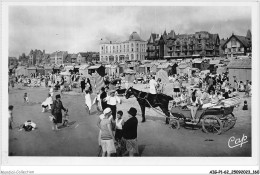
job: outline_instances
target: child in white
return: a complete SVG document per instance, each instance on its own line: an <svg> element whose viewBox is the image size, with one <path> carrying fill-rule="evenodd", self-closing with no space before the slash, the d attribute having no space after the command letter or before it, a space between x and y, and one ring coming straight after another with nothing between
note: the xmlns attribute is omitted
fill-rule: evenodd
<svg viewBox="0 0 260 175"><path fill-rule="evenodd" d="M53 86L51 86L49 92L51 96L52 98L53 96Z"/></svg>
<svg viewBox="0 0 260 175"><path fill-rule="evenodd" d="M90 91L88 90L86 90L85 93L85 97L86 111L87 109L90 115L90 113L92 104L91 101Z"/></svg>

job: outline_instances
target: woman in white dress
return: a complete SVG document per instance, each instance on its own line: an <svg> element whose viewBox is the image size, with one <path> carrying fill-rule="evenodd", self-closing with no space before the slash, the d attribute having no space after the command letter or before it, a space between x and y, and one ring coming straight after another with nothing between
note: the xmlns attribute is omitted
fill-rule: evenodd
<svg viewBox="0 0 260 175"><path fill-rule="evenodd" d="M85 99L86 109L89 113L90 114L92 104L91 101L90 91L89 90L85 90Z"/></svg>

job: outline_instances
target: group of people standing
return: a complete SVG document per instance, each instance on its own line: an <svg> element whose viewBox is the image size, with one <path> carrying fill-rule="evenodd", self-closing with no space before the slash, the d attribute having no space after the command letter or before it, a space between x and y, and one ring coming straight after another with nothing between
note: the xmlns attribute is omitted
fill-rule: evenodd
<svg viewBox="0 0 260 175"><path fill-rule="evenodd" d="M101 147L102 151L102 157L108 156L108 157L112 155L112 154L116 154L119 156L127 156L125 155L134 156L135 154L139 154L138 148L137 137L137 131L138 121L136 117L137 111L135 108L131 107L128 112L128 116L126 121L123 118L123 114L122 110L117 112L117 117L114 121L112 111L109 107L105 109L104 108L103 114L100 115L97 124L100 130L98 139L100 147Z"/></svg>

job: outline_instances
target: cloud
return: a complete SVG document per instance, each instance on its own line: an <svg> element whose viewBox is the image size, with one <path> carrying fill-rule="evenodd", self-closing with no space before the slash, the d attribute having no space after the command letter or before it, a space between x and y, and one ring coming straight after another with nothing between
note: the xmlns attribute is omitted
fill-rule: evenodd
<svg viewBox="0 0 260 175"><path fill-rule="evenodd" d="M65 50L71 53L75 53L85 51L99 51L99 43L101 38L114 41L122 41L127 40L129 36L133 31L137 31L143 39L147 40L151 32L155 32L161 34L166 29L168 33L172 29L177 33L192 33L203 30L215 33L219 33L220 38L227 37L233 32L240 35L245 35L247 30L251 28L251 9L248 7L169 7L162 6L152 7L137 7L133 6L125 7L114 6L106 7L79 7L75 6L71 7L67 6L15 6L9 8L9 56L17 56L25 52L27 55L31 49L44 49L49 53L59 50Z"/></svg>

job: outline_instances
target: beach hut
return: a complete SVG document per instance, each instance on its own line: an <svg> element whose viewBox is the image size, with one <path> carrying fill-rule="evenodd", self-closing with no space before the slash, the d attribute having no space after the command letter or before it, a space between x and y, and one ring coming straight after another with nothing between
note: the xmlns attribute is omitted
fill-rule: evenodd
<svg viewBox="0 0 260 175"><path fill-rule="evenodd" d="M198 68L200 70L207 70L209 66L209 61L207 60L194 60L192 66L192 68Z"/></svg>
<svg viewBox="0 0 260 175"><path fill-rule="evenodd" d="M15 71L15 76L20 76L21 75L28 76L28 71L26 67L22 66L18 67Z"/></svg>
<svg viewBox="0 0 260 175"><path fill-rule="evenodd" d="M49 66L45 66L44 69L44 74L47 75L53 72L53 67Z"/></svg>
<svg viewBox="0 0 260 175"><path fill-rule="evenodd" d="M216 73L218 74L222 74L226 72L227 72L227 66L223 64L219 64L214 66L217 66L217 70Z"/></svg>
<svg viewBox="0 0 260 175"><path fill-rule="evenodd" d="M132 82L136 79L135 78L136 71L135 71L131 69L127 69L124 71L125 75L125 81L128 81L130 83L134 83Z"/></svg>
<svg viewBox="0 0 260 175"><path fill-rule="evenodd" d="M39 75L45 75L45 71L43 67L37 67L36 69L37 75L41 74Z"/></svg>
<svg viewBox="0 0 260 175"><path fill-rule="evenodd" d="M210 73L215 74L216 74L217 71L217 67L214 65L218 65L220 62L220 60L210 60L209 64L209 68L208 68L210 71Z"/></svg>
<svg viewBox="0 0 260 175"><path fill-rule="evenodd" d="M88 76L89 74L88 73L88 69L89 65L87 64L83 65L82 64L79 68L79 74L81 75L82 74L84 76Z"/></svg>
<svg viewBox="0 0 260 175"><path fill-rule="evenodd" d="M169 83L169 79L168 74L165 70L161 69L156 73L156 79L160 78L162 81L162 83L168 84Z"/></svg>
<svg viewBox="0 0 260 175"><path fill-rule="evenodd" d="M164 63L159 65L158 64L157 71L157 72L162 69L163 70L166 72L167 72L168 76L172 69L171 63Z"/></svg>
<svg viewBox="0 0 260 175"><path fill-rule="evenodd" d="M139 71L137 72L142 73L146 73L146 65L140 65L139 67Z"/></svg>
<svg viewBox="0 0 260 175"><path fill-rule="evenodd" d="M74 66L70 65L68 65L63 68L67 71L69 71L74 69Z"/></svg>
<svg viewBox="0 0 260 175"><path fill-rule="evenodd" d="M230 82L233 87L234 85L234 80L246 82L246 80L252 81L251 80L251 76L252 70L251 59L235 59L237 60L230 61L230 62L227 67L228 68L228 72L229 82Z"/></svg>
<svg viewBox="0 0 260 175"><path fill-rule="evenodd" d="M118 75L118 68L117 70L118 66L116 65L111 65L110 70L110 75Z"/></svg>
<svg viewBox="0 0 260 175"><path fill-rule="evenodd" d="M152 73L156 73L157 72L157 68L159 64L159 63L154 62L152 63L147 65L147 71L149 66L149 72Z"/></svg>
<svg viewBox="0 0 260 175"><path fill-rule="evenodd" d="M28 73L28 75L31 76L31 75L36 73L36 67L29 67L28 69L27 67Z"/></svg>
<svg viewBox="0 0 260 175"><path fill-rule="evenodd" d="M53 73L59 73L60 71L60 67L59 66L55 66L54 68L53 66Z"/></svg>
<svg viewBox="0 0 260 175"><path fill-rule="evenodd" d="M190 75L190 70L191 68L189 64L185 63L180 63L177 68L177 74L184 76L182 75L186 74Z"/></svg>

